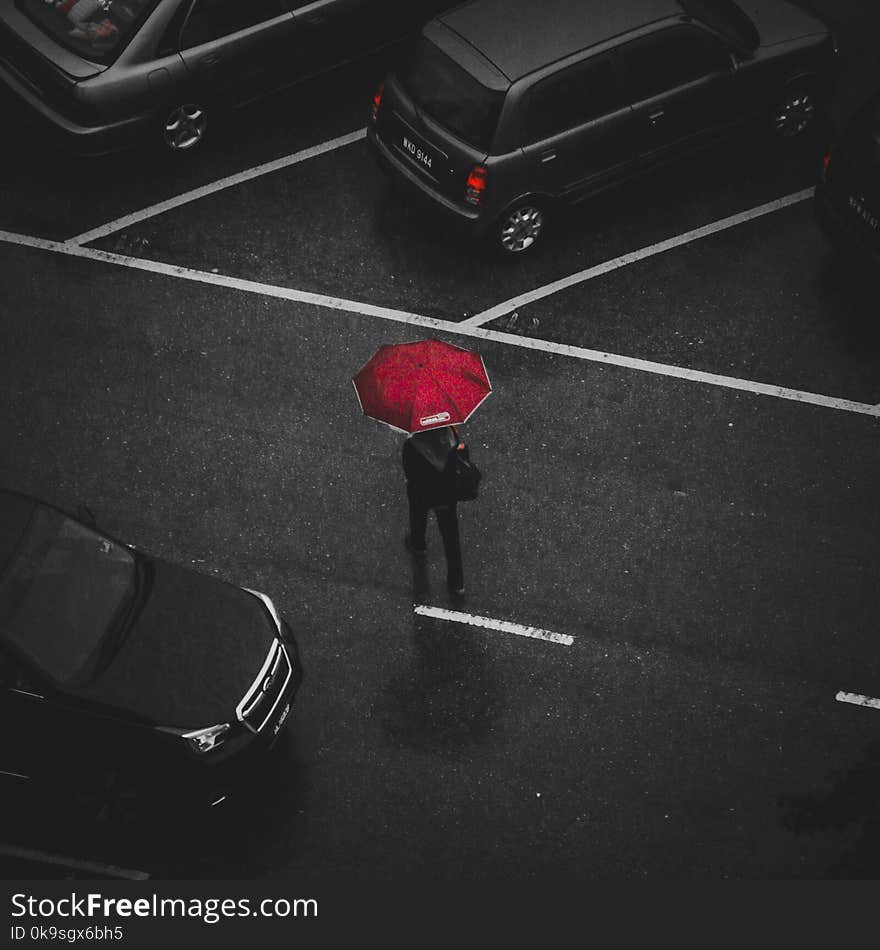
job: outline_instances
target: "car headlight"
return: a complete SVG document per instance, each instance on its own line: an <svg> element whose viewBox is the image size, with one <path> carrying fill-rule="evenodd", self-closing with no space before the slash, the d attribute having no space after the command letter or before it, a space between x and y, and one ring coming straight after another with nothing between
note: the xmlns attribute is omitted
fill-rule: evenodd
<svg viewBox="0 0 880 950"><path fill-rule="evenodd" d="M223 723L206 728L182 734L182 737L192 751L198 754L202 754L212 751L224 743L226 734L230 731L231 727L229 723Z"/></svg>

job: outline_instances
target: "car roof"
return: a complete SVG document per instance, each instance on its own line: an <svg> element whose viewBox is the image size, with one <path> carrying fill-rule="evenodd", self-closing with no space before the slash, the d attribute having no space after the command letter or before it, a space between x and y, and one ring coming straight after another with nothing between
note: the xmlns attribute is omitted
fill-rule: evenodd
<svg viewBox="0 0 880 950"><path fill-rule="evenodd" d="M437 18L477 49L512 81L546 65L622 34L656 21L683 15L684 11L678 0L517 0L473 0Z"/></svg>

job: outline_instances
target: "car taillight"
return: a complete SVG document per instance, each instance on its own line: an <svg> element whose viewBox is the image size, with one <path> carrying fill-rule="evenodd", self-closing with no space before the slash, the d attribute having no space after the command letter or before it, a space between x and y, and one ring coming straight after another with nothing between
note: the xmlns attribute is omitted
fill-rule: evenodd
<svg viewBox="0 0 880 950"><path fill-rule="evenodd" d="M471 170L466 181L465 194L465 202L477 207L481 204L482 198L487 186L487 169L481 165L475 165Z"/></svg>
<svg viewBox="0 0 880 950"><path fill-rule="evenodd" d="M384 91L384 81L380 83L380 84L373 98L372 105L372 121L376 123Z"/></svg>
<svg viewBox="0 0 880 950"><path fill-rule="evenodd" d="M822 181L826 181L833 151L833 146L827 150L822 159L821 173Z"/></svg>

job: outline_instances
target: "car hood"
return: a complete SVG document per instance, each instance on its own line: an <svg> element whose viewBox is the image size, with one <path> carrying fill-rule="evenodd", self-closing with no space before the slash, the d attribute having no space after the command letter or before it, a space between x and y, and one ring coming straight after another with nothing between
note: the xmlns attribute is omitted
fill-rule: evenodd
<svg viewBox="0 0 880 950"><path fill-rule="evenodd" d="M80 692L91 700L131 713L152 723L192 730L232 720L237 706L258 675L278 631L264 604L254 595L228 583L166 562L150 559L146 561L150 577L147 597L113 660L94 682Z"/></svg>
<svg viewBox="0 0 880 950"><path fill-rule="evenodd" d="M817 17L785 0L740 0L739 5L753 21L759 33L761 47L767 47L812 36L821 36L829 32L826 24Z"/></svg>

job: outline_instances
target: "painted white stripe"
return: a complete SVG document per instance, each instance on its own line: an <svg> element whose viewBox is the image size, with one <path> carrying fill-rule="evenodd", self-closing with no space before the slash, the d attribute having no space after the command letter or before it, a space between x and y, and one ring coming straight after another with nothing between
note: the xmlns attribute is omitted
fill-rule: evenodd
<svg viewBox="0 0 880 950"><path fill-rule="evenodd" d="M836 700L842 702L873 708L880 709L880 699L873 698L863 695L839 691L836 695Z"/></svg>
<svg viewBox="0 0 880 950"><path fill-rule="evenodd" d="M0 854L37 863L46 864L110 877L133 880L146 880L150 878L149 874L143 871L125 868L97 862L93 862L4 843L0 843Z"/></svg>
<svg viewBox="0 0 880 950"><path fill-rule="evenodd" d="M8 232L0 231L0 241L215 286L388 320L455 335L459 335L592 362L796 402L876 417L880 417L880 406L731 377L564 344L443 320L355 301L232 277L65 243Z"/></svg>
<svg viewBox="0 0 880 950"><path fill-rule="evenodd" d="M129 214L67 239L65 244L76 245L87 244L165 212L251 180L294 165L361 140L367 135L364 128L292 154L237 173Z"/></svg>
<svg viewBox="0 0 880 950"><path fill-rule="evenodd" d="M464 326L479 327L498 317L579 284L666 251L703 238L808 199L813 195L813 189L809 188L716 221L676 236L607 261L570 275L502 302L463 321Z"/></svg>
<svg viewBox="0 0 880 950"><path fill-rule="evenodd" d="M574 642L573 637L534 627L521 625L505 621L429 606L418 605L413 608L416 614L442 620L449 621L556 643L569 646Z"/></svg>

